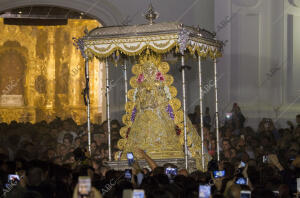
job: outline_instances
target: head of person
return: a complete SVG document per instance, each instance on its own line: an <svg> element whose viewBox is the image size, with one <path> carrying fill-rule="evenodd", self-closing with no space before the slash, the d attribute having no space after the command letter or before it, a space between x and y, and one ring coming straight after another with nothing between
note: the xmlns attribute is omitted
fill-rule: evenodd
<svg viewBox="0 0 300 198"><path fill-rule="evenodd" d="M230 138L232 135L232 131L231 127L227 127L225 131L225 136L226 138Z"/></svg>
<svg viewBox="0 0 300 198"><path fill-rule="evenodd" d="M63 144L67 146L68 147L70 147L73 142L73 136L70 134L65 134L63 138Z"/></svg>
<svg viewBox="0 0 300 198"><path fill-rule="evenodd" d="M65 157L64 158L64 163L67 164L71 164L75 163L75 157L73 153L67 153Z"/></svg>
<svg viewBox="0 0 300 198"><path fill-rule="evenodd" d="M118 120L113 120L112 119L111 124L112 129L119 129L120 128L120 124L119 124Z"/></svg>
<svg viewBox="0 0 300 198"><path fill-rule="evenodd" d="M200 106L198 105L196 105L194 111L195 114L200 115Z"/></svg>
<svg viewBox="0 0 300 198"><path fill-rule="evenodd" d="M102 123L101 128L103 129L104 133L107 133L108 131L108 121L106 120Z"/></svg>
<svg viewBox="0 0 300 198"><path fill-rule="evenodd" d="M92 141L91 146L91 151L94 152L96 151L97 147L97 145L95 141Z"/></svg>
<svg viewBox="0 0 300 198"><path fill-rule="evenodd" d="M222 142L222 147L223 151L230 150L231 146L230 141L229 139L223 139Z"/></svg>
<svg viewBox="0 0 300 198"><path fill-rule="evenodd" d="M64 145L60 145L60 154L61 156L65 156L68 152L68 148Z"/></svg>
<svg viewBox="0 0 300 198"><path fill-rule="evenodd" d="M51 148L47 150L47 155L48 159L53 159L56 155L56 153L54 149Z"/></svg>
<svg viewBox="0 0 300 198"><path fill-rule="evenodd" d="M80 137L76 137L74 143L76 148L80 147L81 143L81 138Z"/></svg>
<svg viewBox="0 0 300 198"><path fill-rule="evenodd" d="M209 107L206 107L205 112L205 114L209 115Z"/></svg>
<svg viewBox="0 0 300 198"><path fill-rule="evenodd" d="M27 182L29 186L38 186L42 183L43 179L43 172L41 168L37 167L34 167L30 168L27 172L26 170Z"/></svg>

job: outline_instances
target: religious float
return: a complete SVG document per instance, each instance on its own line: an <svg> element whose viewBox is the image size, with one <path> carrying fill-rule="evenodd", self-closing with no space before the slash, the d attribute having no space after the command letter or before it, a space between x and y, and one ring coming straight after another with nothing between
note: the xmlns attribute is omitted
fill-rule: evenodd
<svg viewBox="0 0 300 198"><path fill-rule="evenodd" d="M85 89L88 119L89 147L91 142L89 115L89 61L95 57L106 63L106 84L108 135L109 159L108 165L116 169L123 169L127 167L126 153L132 151L135 155L137 146L143 150L160 165L167 163L175 163L180 167L192 170L197 169L206 170L210 156L204 151L203 136L202 100L201 59L210 57L214 63L214 77L216 113L216 133L219 138L218 115L217 82L217 64L216 59L221 56L223 42L216 40L215 34L203 29L187 26L177 22L163 23L154 23L157 14L150 5L144 17L148 20L148 24L123 26L101 27L86 32L84 37L74 39L76 45L85 59L86 77L87 85ZM121 138L118 142L119 151L112 156L111 142L109 90L109 63L113 62L120 61L125 68L126 100L125 108L126 112L122 119L124 125L120 131ZM199 76L200 108L200 127L201 135L200 137L187 116L186 99L185 56L196 57L198 62ZM162 61L161 56L165 54L171 54L181 60L181 67L183 98L182 104L177 97L177 90L172 84L174 80L173 76L168 73L170 66L168 62ZM128 60L133 57L136 62L131 68L133 76L129 81L131 89L127 90L127 77L126 73ZM217 156L219 161L219 147ZM143 166L145 161L140 160Z"/></svg>

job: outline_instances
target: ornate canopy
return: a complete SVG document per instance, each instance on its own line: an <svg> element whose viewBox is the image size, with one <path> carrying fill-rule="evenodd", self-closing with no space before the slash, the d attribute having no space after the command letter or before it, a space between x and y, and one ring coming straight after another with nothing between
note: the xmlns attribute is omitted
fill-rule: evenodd
<svg viewBox="0 0 300 198"><path fill-rule="evenodd" d="M186 117L185 73L184 54L198 55L200 98L200 102L202 101L201 66L201 57L208 57L215 59L222 55L223 42L216 40L215 34L204 29L184 25L178 22L160 23L153 23L153 20L157 18L158 14L154 12L151 4L145 16L150 24L105 27L99 27L89 31L85 30L85 36L74 40L76 45L80 50L85 59L86 77L86 82L87 86L85 90L88 99L89 82L88 65L89 59L96 57L99 59L110 57L129 56L138 56L141 58L138 64L132 66L132 71L135 75L130 79L130 83L133 89L127 91L127 83L126 64L124 64L124 75L126 90L126 94L129 100L125 105L126 113L123 117L122 120L125 125L120 132L123 139L119 140L118 146L122 151L115 153L115 159L123 159L122 153L132 152L136 146L135 137L145 140L144 132L149 132L144 147L156 159L177 157L182 155L182 145L176 143L179 142L185 146L185 161L186 169L188 166L188 146L192 155L197 161L198 165L202 164L202 170L204 170L204 164L203 139L201 139ZM169 67L167 62L161 64L159 54L164 54L169 52L181 55L182 74L183 106L183 111L180 109L181 105L179 100L175 98L177 91L175 87L170 86L174 80L172 76L167 74ZM106 85L108 131L109 159L111 161L110 117L109 110L110 105L109 100L109 74L108 61L106 61ZM175 134L179 130L185 132L178 138L178 142L174 136L174 145L167 134ZM89 102L87 102L89 141L89 149L91 152L90 145L89 116ZM214 61L215 81L215 90L217 90L216 77L216 61ZM201 126L201 133L203 138L203 126ZM169 123L168 128L164 127L165 123ZM144 81L145 81L139 88L138 84ZM164 149L155 145L163 145ZM148 131L144 130L147 123ZM165 85L158 81L164 81ZM216 107L217 105L217 93L216 95ZM164 124L159 124L163 120ZM157 126L154 131L153 126ZM177 154L173 155L176 150Z"/></svg>
<svg viewBox="0 0 300 198"><path fill-rule="evenodd" d="M215 34L203 29L183 25L177 22L163 23L159 23L155 24L151 22L150 24L123 26L99 27L92 30L90 32L86 31L86 35L84 37L74 40L84 56L102 58L108 57L114 53L118 56L122 53L128 56L133 56L140 55L145 50L150 50L160 54L166 53L172 50L176 53L184 54L187 49L190 54L197 54L202 57L210 57L214 59L221 56L221 54L223 43L215 39Z"/></svg>

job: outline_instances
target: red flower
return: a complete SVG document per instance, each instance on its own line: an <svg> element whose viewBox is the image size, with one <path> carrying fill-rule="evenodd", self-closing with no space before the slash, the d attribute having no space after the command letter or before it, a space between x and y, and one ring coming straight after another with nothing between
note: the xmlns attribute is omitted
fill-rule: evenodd
<svg viewBox="0 0 300 198"><path fill-rule="evenodd" d="M156 75L156 80L159 80L162 75L161 72L157 72Z"/></svg>
<svg viewBox="0 0 300 198"><path fill-rule="evenodd" d="M161 72L157 72L156 76L156 80L164 81L164 78Z"/></svg>
<svg viewBox="0 0 300 198"><path fill-rule="evenodd" d="M128 138L131 128L129 127L126 134L126 138Z"/></svg>
<svg viewBox="0 0 300 198"><path fill-rule="evenodd" d="M175 128L177 136L178 135L182 134L181 133L181 130L176 124Z"/></svg>
<svg viewBox="0 0 300 198"><path fill-rule="evenodd" d="M144 75L143 74L139 74L137 81L139 83L143 82L144 80Z"/></svg>

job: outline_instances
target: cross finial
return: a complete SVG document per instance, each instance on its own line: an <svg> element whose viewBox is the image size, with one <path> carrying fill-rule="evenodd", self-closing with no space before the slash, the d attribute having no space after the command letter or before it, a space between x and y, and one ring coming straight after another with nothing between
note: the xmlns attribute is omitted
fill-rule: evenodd
<svg viewBox="0 0 300 198"><path fill-rule="evenodd" d="M155 12L153 8L151 1L148 8L148 9L145 14L144 17L145 15L146 20L148 20L150 25L152 25L157 18L159 17L159 13Z"/></svg>

